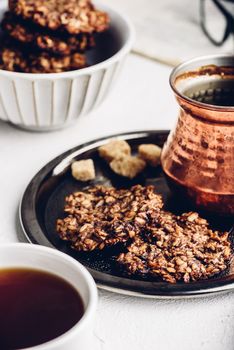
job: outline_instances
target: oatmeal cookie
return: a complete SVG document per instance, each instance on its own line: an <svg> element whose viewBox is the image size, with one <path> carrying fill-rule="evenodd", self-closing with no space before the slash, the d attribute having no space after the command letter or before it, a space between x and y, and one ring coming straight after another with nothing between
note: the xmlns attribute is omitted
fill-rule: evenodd
<svg viewBox="0 0 234 350"><path fill-rule="evenodd" d="M88 49L95 46L94 36L87 34L71 35L59 36L54 33L50 31L44 31L35 26L30 25L27 21L21 21L9 12L7 12L1 24L3 31L11 38L23 44L29 45L33 48L47 51L53 54L63 55L68 55L75 52L83 52Z"/></svg>
<svg viewBox="0 0 234 350"><path fill-rule="evenodd" d="M18 50L10 47L5 47L1 45L0 52L0 69L5 70L19 72L25 72L28 68L28 64L26 59L22 53Z"/></svg>
<svg viewBox="0 0 234 350"><path fill-rule="evenodd" d="M130 274L146 275L160 278L170 283L175 283L178 281L188 282L208 278L226 269L231 255L231 250L230 243L228 239L228 233L211 230L207 221L194 212L186 213L178 217L168 212L160 211L156 220L152 223L147 225L141 233L127 249L127 253L121 253L116 261Z"/></svg>
<svg viewBox="0 0 234 350"><path fill-rule="evenodd" d="M82 191L74 193L66 197L65 213L66 217L63 219L58 219L56 228L60 238L71 242L72 247L79 251L91 251L96 249L100 249L120 243L125 243L138 235L141 229L146 223L154 220L162 206L162 200L160 195L155 194L153 185L145 187L138 185L127 189L117 189L111 187L99 186L90 187L87 191Z"/></svg>
<svg viewBox="0 0 234 350"><path fill-rule="evenodd" d="M109 21L109 16L104 12L96 9L89 0L49 0L51 1L43 0L9 0L9 7L11 12L20 17L28 20L42 27L62 32L66 32L71 34L90 33L105 31L108 27Z"/></svg>
<svg viewBox="0 0 234 350"><path fill-rule="evenodd" d="M84 54L75 53L69 56L60 57L56 56L52 56L45 52L40 52L32 54L26 51L21 50L13 45L1 45L0 52L0 69L11 71L19 72L32 73L57 73L67 71L74 70L82 68L86 66L86 58Z"/></svg>
<svg viewBox="0 0 234 350"><path fill-rule="evenodd" d="M71 55L62 57L52 56L45 52L42 52L36 56L34 55L29 55L29 64L28 71L26 68L26 72L33 73L57 73L66 71L70 71L80 69L86 67L86 59L85 55L79 53L75 53Z"/></svg>

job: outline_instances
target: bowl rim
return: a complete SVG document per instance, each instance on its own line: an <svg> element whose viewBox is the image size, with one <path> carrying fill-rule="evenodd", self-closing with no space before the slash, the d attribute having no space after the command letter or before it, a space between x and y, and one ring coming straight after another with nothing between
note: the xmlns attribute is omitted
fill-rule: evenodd
<svg viewBox="0 0 234 350"><path fill-rule="evenodd" d="M114 16L120 18L125 24L128 30L127 37L123 45L115 54L101 62L85 68L65 72L55 73L34 73L14 72L0 69L0 75L9 77L10 78L22 78L30 80L48 80L66 78L72 78L80 76L87 74L93 73L99 70L107 67L118 61L128 53L131 49L135 40L135 30L133 25L131 21L128 16L124 13L98 1L94 1L95 5ZM4 8L5 4L0 5L0 10Z"/></svg>
<svg viewBox="0 0 234 350"><path fill-rule="evenodd" d="M57 257L61 261L65 261L76 270L80 272L82 275L88 288L89 298L85 311L81 319L71 328L66 332L59 336L47 342L31 347L24 348L21 350L50 350L54 349L57 345L66 345L66 341L72 338L78 332L82 331L82 330L89 321L90 323L94 314L95 314L98 300L98 296L97 287L95 283L93 278L87 269L80 263L68 255L55 249L35 244L17 242L15 243L4 243L0 245L0 250L6 251L7 249L11 250L13 249L23 251L28 250L35 254L40 252L45 253L50 255L50 258ZM59 273L55 273L51 273L61 277L67 281L66 277L62 277ZM36 270L42 271L46 271L46 269L38 267ZM9 263L9 269L11 266L10 261ZM28 267L30 269L30 263ZM20 268L20 264L18 267Z"/></svg>

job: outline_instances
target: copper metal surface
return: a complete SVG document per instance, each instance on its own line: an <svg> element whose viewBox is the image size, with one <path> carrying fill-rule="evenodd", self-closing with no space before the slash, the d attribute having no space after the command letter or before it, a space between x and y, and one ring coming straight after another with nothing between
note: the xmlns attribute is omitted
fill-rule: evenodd
<svg viewBox="0 0 234 350"><path fill-rule="evenodd" d="M175 129L171 132L162 152L162 166L169 183L173 184L173 188L181 195L185 196L194 204L199 208L213 212L226 215L234 215L234 94L232 98L233 105L228 106L217 106L200 102L187 97L183 94L183 90L177 83L183 79L183 88L186 89L186 80L191 85L191 79L195 79L200 74L200 70L193 70L191 74L183 72L182 78L180 65L171 75L171 84L180 108L178 121ZM205 73L202 79L212 79L212 73L209 74ZM233 64L232 68L234 73L234 58L230 56L230 60ZM220 81L226 78L223 72L219 77ZM219 69L214 72L217 78ZM220 55L220 63L223 59ZM186 65L183 65L183 69L186 69ZM189 70L189 61L187 66Z"/></svg>

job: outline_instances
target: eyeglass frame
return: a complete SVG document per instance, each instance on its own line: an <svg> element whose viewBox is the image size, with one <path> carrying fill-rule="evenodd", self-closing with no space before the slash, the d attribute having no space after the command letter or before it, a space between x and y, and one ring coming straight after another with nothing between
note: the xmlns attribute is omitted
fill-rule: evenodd
<svg viewBox="0 0 234 350"><path fill-rule="evenodd" d="M234 16L232 16L229 12L219 1L220 0L211 0L216 6L219 10L224 16L226 20L226 27L223 36L221 40L217 40L212 37L207 29L205 24L206 20L205 1L208 1L206 0L200 0L200 22L202 30L212 43L217 46L221 46L228 39L229 35L234 34ZM234 1L232 0L226 0L233 3L234 6Z"/></svg>

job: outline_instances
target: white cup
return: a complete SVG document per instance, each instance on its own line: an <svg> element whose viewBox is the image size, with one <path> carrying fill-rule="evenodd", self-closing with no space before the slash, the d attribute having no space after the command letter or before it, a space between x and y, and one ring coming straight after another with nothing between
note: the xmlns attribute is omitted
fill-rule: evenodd
<svg viewBox="0 0 234 350"><path fill-rule="evenodd" d="M89 273L79 262L65 254L54 249L41 246L24 243L17 243L13 244L0 244L0 268L30 268L48 272L63 278L73 286L79 293L84 304L84 314L80 321L68 331L60 336L48 342L32 347L26 349L29 350L94 350L92 341L94 320L97 303L97 288L93 279Z"/></svg>

